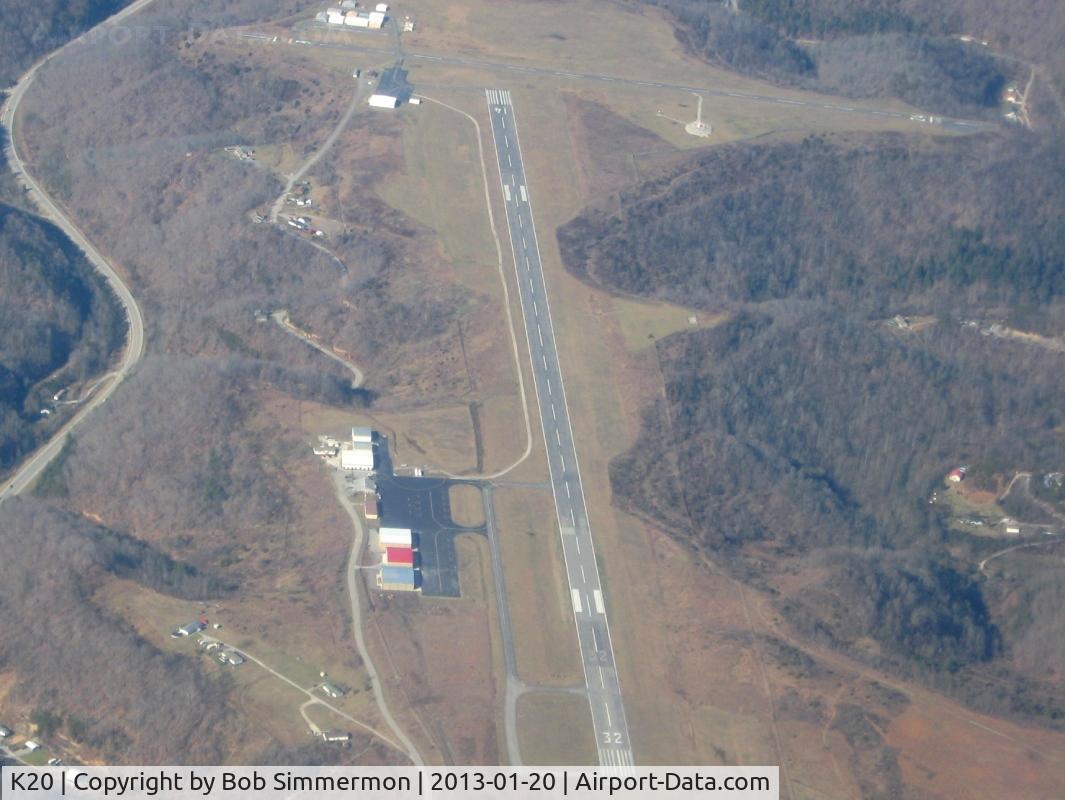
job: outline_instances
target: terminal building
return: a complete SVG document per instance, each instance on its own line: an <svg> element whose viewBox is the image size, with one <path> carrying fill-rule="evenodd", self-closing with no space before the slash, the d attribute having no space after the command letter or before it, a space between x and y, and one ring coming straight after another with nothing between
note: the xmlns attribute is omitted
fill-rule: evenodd
<svg viewBox="0 0 1065 800"><path fill-rule="evenodd" d="M370 428L352 427L350 444L346 443L340 449L340 469L348 471L372 472L375 465L374 461L373 432Z"/></svg>

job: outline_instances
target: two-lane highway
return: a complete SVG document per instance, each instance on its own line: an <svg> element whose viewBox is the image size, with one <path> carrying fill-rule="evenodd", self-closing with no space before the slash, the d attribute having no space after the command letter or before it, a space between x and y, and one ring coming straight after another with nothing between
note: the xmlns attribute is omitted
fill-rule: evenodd
<svg viewBox="0 0 1065 800"><path fill-rule="evenodd" d="M630 768L634 763L593 541L570 421L531 205L518 138L517 125L509 91L490 89L486 92L527 339L538 400L575 621L601 765Z"/></svg>
<svg viewBox="0 0 1065 800"><path fill-rule="evenodd" d="M103 275L125 309L129 331L122 359L109 382L103 382L103 388L94 396L45 444L32 454L0 488L0 503L27 489L60 452L70 433L109 398L138 362L144 353L144 324L139 307L128 287L111 264L46 192L26 167L16 140L17 110L40 68L66 49L76 47L87 38L87 32L43 58L24 74L11 90L0 112L0 121L8 131L6 150L8 165L42 215L59 227L86 256L87 260ZM98 26L112 25L150 5L155 0L137 0Z"/></svg>

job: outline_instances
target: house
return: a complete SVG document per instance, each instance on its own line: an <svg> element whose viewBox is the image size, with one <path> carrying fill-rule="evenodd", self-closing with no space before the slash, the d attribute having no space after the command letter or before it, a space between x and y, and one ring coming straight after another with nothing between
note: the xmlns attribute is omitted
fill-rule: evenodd
<svg viewBox="0 0 1065 800"><path fill-rule="evenodd" d="M965 478L967 471L967 467L959 467L950 471L947 477L949 482L954 483L961 483Z"/></svg>
<svg viewBox="0 0 1065 800"><path fill-rule="evenodd" d="M10 729L0 724L0 739L4 739L12 735L13 731Z"/></svg>
<svg viewBox="0 0 1065 800"><path fill-rule="evenodd" d="M27 740L24 745L27 750L31 752L34 752L41 749L42 745L33 740Z"/></svg>
<svg viewBox="0 0 1065 800"><path fill-rule="evenodd" d="M207 625L205 621L199 620L180 627L171 633L171 638L185 638L193 635L205 629Z"/></svg>
<svg viewBox="0 0 1065 800"><path fill-rule="evenodd" d="M379 517L378 505L376 497L372 496L368 496L364 503L364 513L367 520L377 520Z"/></svg>
<svg viewBox="0 0 1065 800"><path fill-rule="evenodd" d="M321 685L322 692L331 698L336 699L343 697L346 693L346 692L343 688L331 683L326 682Z"/></svg>

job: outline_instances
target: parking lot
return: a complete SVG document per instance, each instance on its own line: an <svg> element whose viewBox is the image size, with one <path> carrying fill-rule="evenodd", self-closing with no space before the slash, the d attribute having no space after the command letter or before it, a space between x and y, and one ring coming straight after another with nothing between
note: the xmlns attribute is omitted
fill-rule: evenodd
<svg viewBox="0 0 1065 800"><path fill-rule="evenodd" d="M390 459L387 438L383 438L377 447L379 461L376 482L380 503L381 525L391 527L408 528L415 532L420 561L422 594L426 596L460 597L460 588L457 557L454 541L455 536L461 533L486 534L485 526L463 526L454 522L451 515L449 488L456 483L475 483L436 477L395 476Z"/></svg>

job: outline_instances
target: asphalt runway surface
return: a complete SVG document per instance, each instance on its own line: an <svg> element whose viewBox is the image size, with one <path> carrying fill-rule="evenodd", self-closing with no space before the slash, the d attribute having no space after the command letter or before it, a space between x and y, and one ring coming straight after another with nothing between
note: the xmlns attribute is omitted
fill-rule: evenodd
<svg viewBox="0 0 1065 800"><path fill-rule="evenodd" d="M531 199L525 177L515 115L508 90L487 89L487 97L524 322L550 470L551 484L559 523L571 599L601 766L631 768L634 762L592 536L567 405L532 212Z"/></svg>

